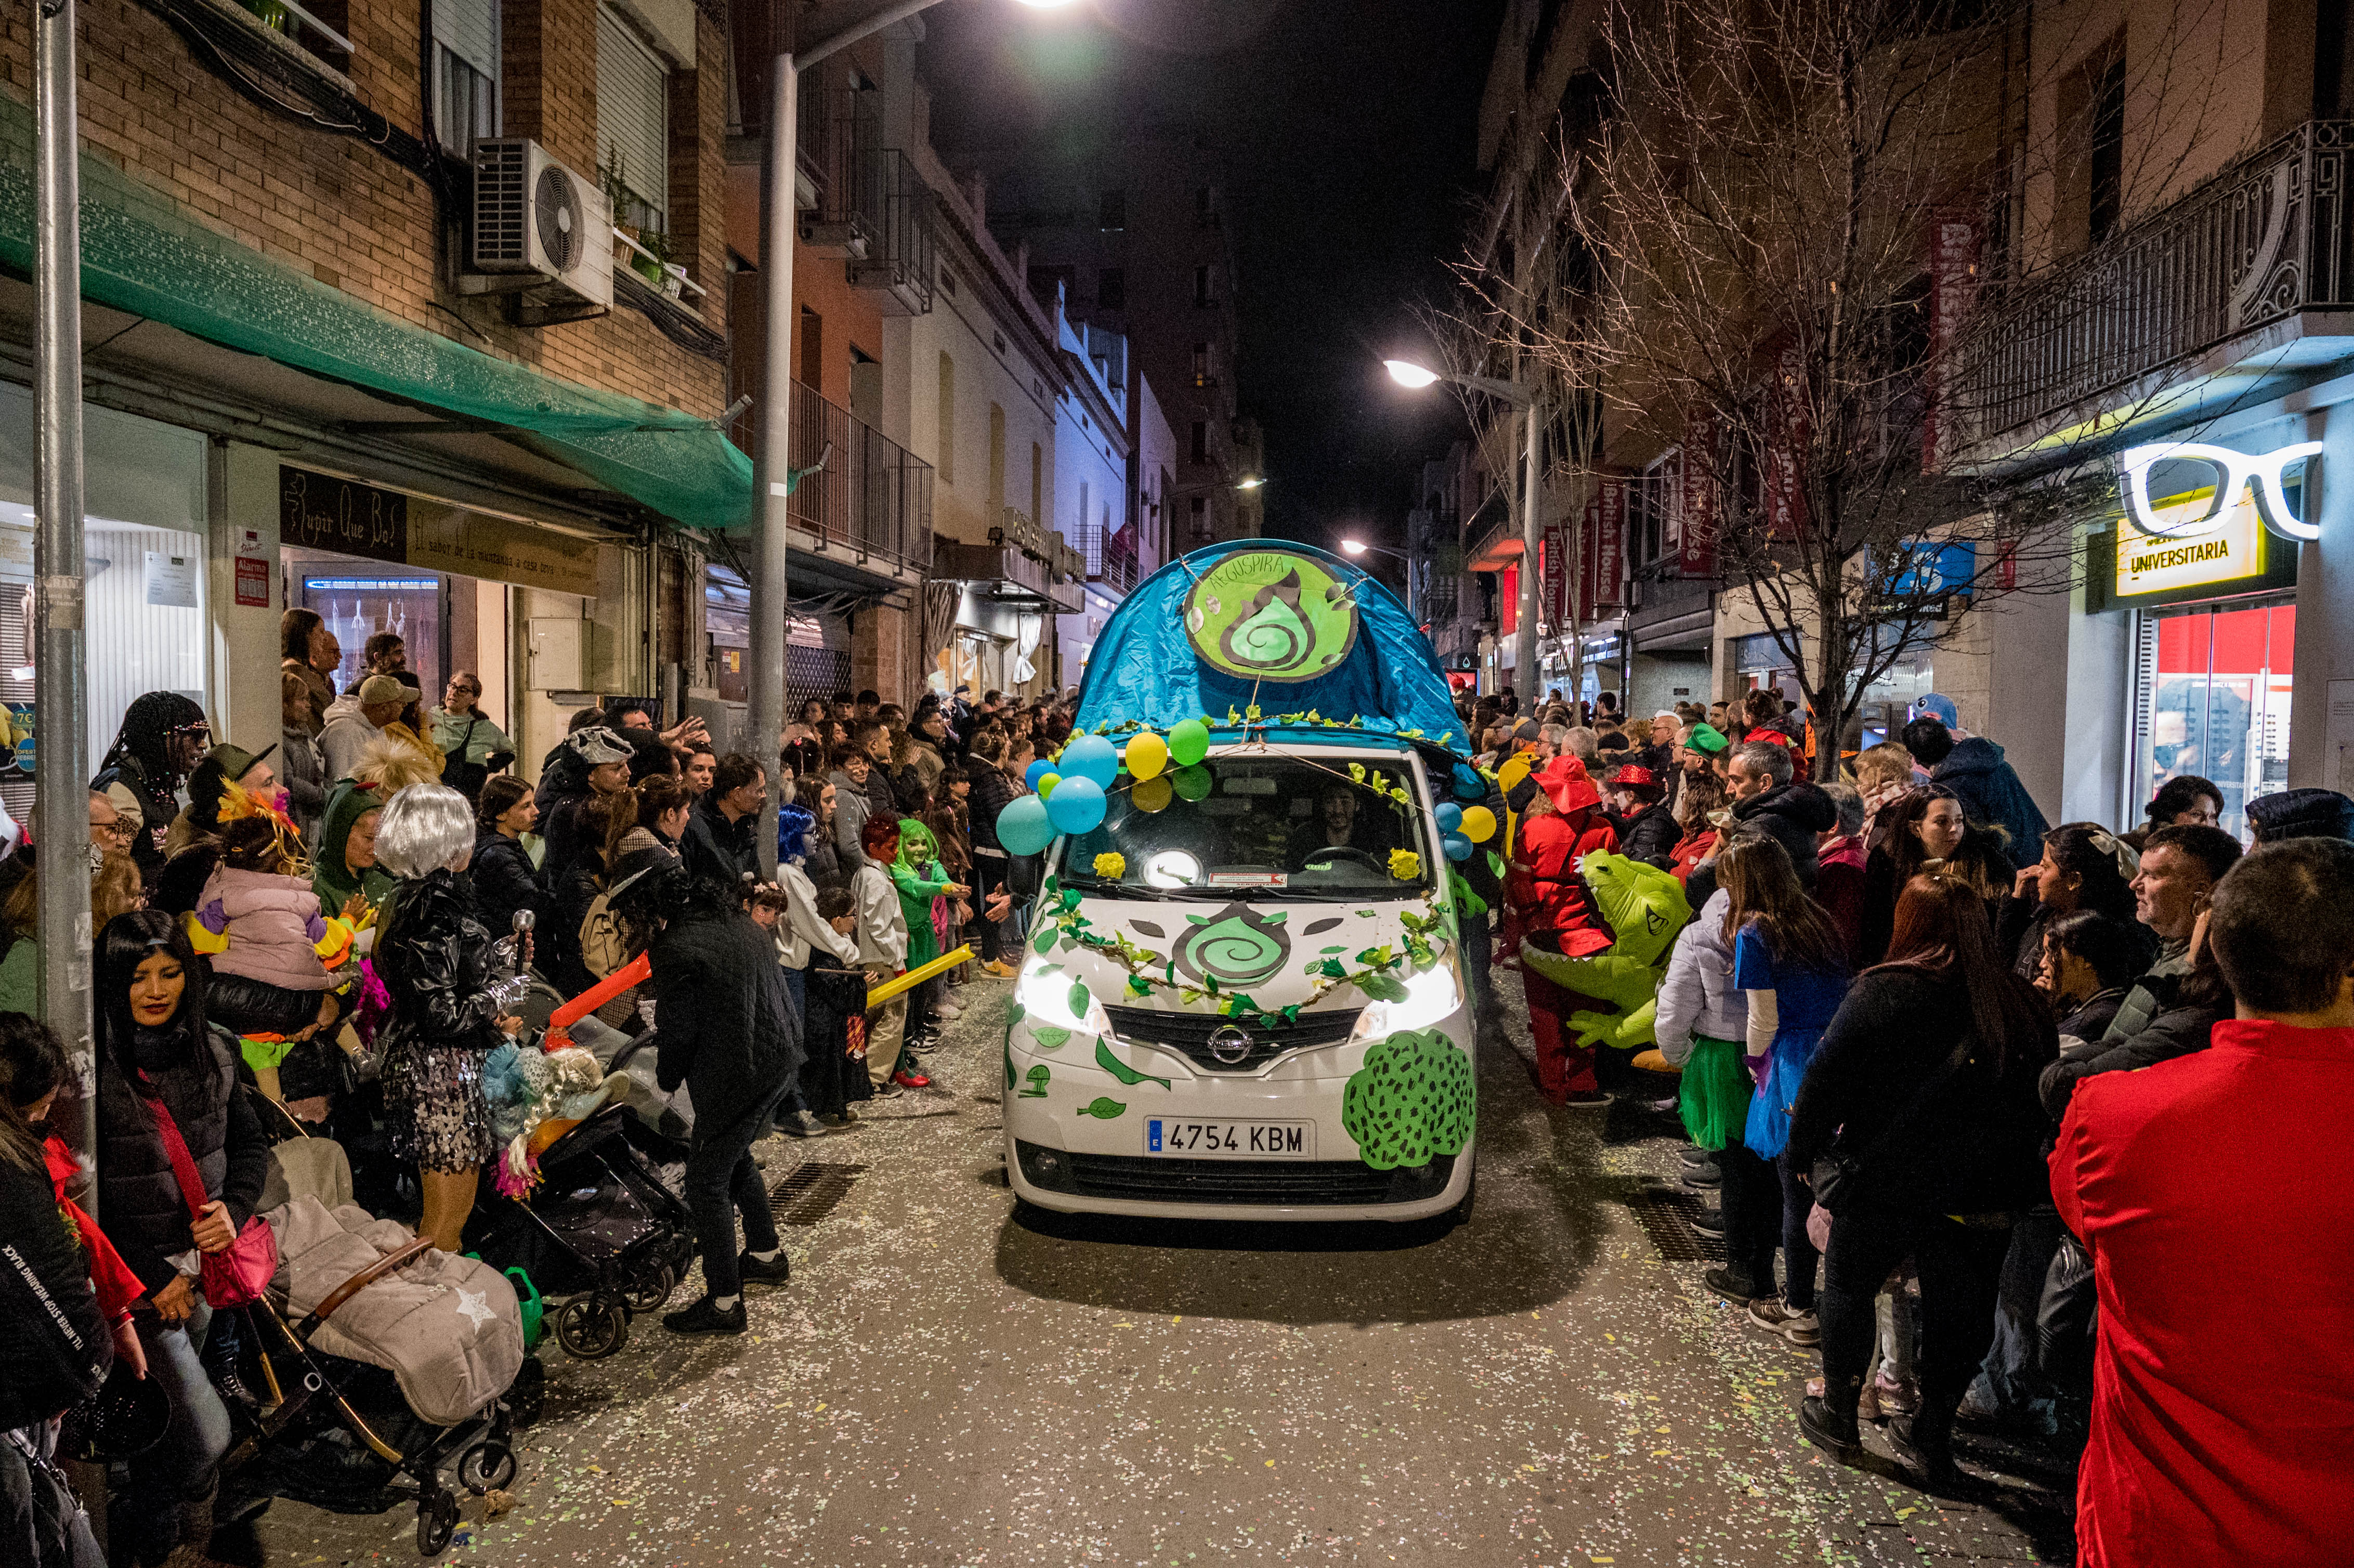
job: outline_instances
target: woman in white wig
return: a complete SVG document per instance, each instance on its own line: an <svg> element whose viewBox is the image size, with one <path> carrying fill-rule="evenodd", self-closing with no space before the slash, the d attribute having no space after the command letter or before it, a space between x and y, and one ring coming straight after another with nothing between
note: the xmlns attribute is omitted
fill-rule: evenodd
<svg viewBox="0 0 2354 1568"><path fill-rule="evenodd" d="M474 917L472 891L466 876L475 832L472 810L461 792L438 784L415 784L398 791L384 809L376 843L377 862L398 879L376 949L375 969L389 993L391 1022L380 1040L385 1054L384 1089L396 1154L417 1160L423 1194L423 1213L417 1229L446 1252L460 1252L464 1224L473 1206L479 1170L494 1156L494 1141L481 1075L485 1055L523 1027L522 1019L502 1015L493 991L492 936Z"/></svg>

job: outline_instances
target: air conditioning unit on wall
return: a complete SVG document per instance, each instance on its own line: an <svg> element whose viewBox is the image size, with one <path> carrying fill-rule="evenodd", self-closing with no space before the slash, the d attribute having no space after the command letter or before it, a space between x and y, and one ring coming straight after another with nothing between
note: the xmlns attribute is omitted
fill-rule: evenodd
<svg viewBox="0 0 2354 1568"><path fill-rule="evenodd" d="M526 325L550 324L605 313L613 300L614 233L609 199L597 184L552 158L537 143L523 138L500 138L476 143L470 273L460 281L462 292L513 294L518 321Z"/></svg>

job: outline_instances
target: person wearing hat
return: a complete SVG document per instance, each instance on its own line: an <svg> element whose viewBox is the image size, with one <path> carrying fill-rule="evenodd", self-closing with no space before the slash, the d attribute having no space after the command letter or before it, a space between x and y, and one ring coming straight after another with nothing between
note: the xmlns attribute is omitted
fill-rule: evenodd
<svg viewBox="0 0 2354 1568"><path fill-rule="evenodd" d="M1507 891L1522 936L1522 948L1580 957L1609 948L1614 938L1579 874L1579 863L1588 853L1615 849L1617 837L1601 812L1602 797L1578 758L1556 756L1535 778L1536 788L1516 831ZM1555 1102L1599 1108L1610 1102L1596 1078L1594 1048L1575 1044L1564 1022L1578 1011L1599 1011L1612 1004L1561 987L1539 973L1536 964L1523 961L1522 977L1542 1091Z"/></svg>
<svg viewBox="0 0 2354 1568"><path fill-rule="evenodd" d="M1672 810L1664 802L1665 790L1656 773L1646 766L1628 764L1617 768L1606 779L1607 816L1618 840L1618 853L1631 859L1664 869L1671 868L1675 848L1682 834Z"/></svg>
<svg viewBox="0 0 2354 1568"><path fill-rule="evenodd" d="M327 778L332 781L355 776L364 752L390 725L397 721L413 695L409 688L390 675L377 674L364 679L355 694L356 706L328 723L318 737Z"/></svg>
<svg viewBox="0 0 2354 1568"><path fill-rule="evenodd" d="M665 1093L685 1086L696 1112L683 1185L702 1259L705 1294L687 1308L663 1316L664 1328L678 1334L741 1334L748 1325L741 1294L748 1286L782 1287L790 1271L750 1146L794 1083L803 1054L801 1025L790 1005L774 939L742 911L734 892L692 876L668 849L651 843L621 853L611 868L610 906L622 926L626 948L649 958L656 1018L655 1077ZM743 1251L737 1246L737 1219L743 1222Z"/></svg>
<svg viewBox="0 0 2354 1568"><path fill-rule="evenodd" d="M1673 753L1676 776L1668 800L1672 809L1682 812L1685 780L1694 775L1715 772L1720 778L1729 743L1723 733L1707 722L1695 722L1674 746Z"/></svg>
<svg viewBox="0 0 2354 1568"><path fill-rule="evenodd" d="M205 756L211 738L204 711L195 701L174 691L143 693L127 707L116 736L89 787L93 793L105 794L122 816L137 823L129 851L151 887L168 859L164 842L178 810L176 790Z"/></svg>
<svg viewBox="0 0 2354 1568"><path fill-rule="evenodd" d="M269 759L278 748L274 744L257 754L229 743L215 746L189 777L187 787L189 803L173 821L164 844L167 857L177 854L199 838L218 832L222 803L231 784L283 816L287 811L286 797Z"/></svg>
<svg viewBox="0 0 2354 1568"><path fill-rule="evenodd" d="M580 813L591 799L616 794L630 785L638 749L622 733L599 725L573 731L560 747L567 785L543 806L543 836L547 847L543 868L551 887L561 885L564 875L593 835L583 835Z"/></svg>

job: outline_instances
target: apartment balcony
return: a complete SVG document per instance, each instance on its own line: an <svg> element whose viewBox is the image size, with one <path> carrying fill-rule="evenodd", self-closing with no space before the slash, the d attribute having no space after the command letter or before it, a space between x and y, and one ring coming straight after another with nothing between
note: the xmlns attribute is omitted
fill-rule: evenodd
<svg viewBox="0 0 2354 1568"><path fill-rule="evenodd" d="M918 579L932 560L932 467L805 385L794 383L789 462L795 471L813 468L823 457L823 467L803 474L788 502L795 551L900 583ZM793 571L801 576L803 564L797 560Z"/></svg>
<svg viewBox="0 0 2354 1568"><path fill-rule="evenodd" d="M2024 472L2080 458L2094 437L2106 443L2164 431L2325 378L2354 354L2354 203L2348 179L2354 121L2311 121L2052 272L2001 294L1988 291L1943 391L1940 442L1956 471Z"/></svg>
<svg viewBox="0 0 2354 1568"><path fill-rule="evenodd" d="M860 160L858 201L871 226L871 238L864 249L849 260L849 279L853 285L880 291L883 314L917 316L930 311L935 268L934 196L907 155L894 149L880 149Z"/></svg>

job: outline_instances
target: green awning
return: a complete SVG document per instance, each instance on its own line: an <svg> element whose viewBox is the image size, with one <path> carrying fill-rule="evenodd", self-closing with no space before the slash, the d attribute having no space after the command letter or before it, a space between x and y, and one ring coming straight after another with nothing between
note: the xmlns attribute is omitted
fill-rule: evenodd
<svg viewBox="0 0 2354 1568"><path fill-rule="evenodd" d="M684 526L741 526L752 513L754 466L713 421L567 382L416 327L264 256L178 211L170 200L86 151L81 158L82 295L94 302L166 324L196 337L370 391L525 432L544 453ZM0 264L29 278L35 263L34 119L27 106L0 92Z"/></svg>

